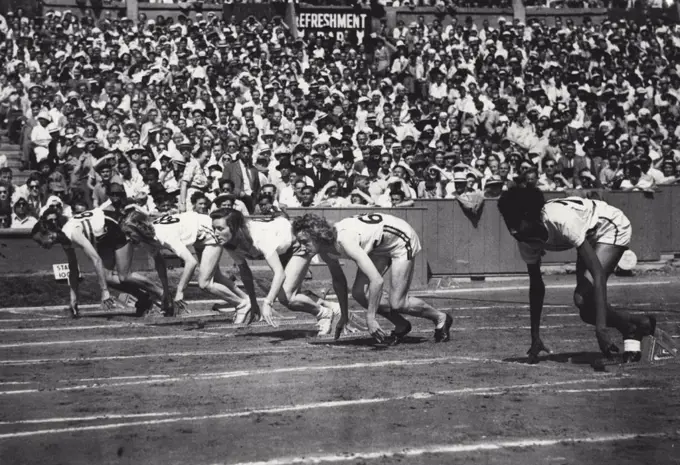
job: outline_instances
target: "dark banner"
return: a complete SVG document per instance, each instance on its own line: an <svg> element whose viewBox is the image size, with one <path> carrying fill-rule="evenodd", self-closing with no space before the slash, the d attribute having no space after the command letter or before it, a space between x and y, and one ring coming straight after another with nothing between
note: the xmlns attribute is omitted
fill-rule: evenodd
<svg viewBox="0 0 680 465"><path fill-rule="evenodd" d="M251 16L255 17L258 21L262 18L266 18L270 20L275 16L279 16L284 17L286 6L286 2L272 2L270 3L243 3L225 4L223 10L224 19L227 20L232 19L237 22L240 22Z"/></svg>
<svg viewBox="0 0 680 465"><path fill-rule="evenodd" d="M371 26L371 17L370 10L359 9L355 8L324 8L308 7L296 5L296 23L298 34L303 39L312 32L317 33L321 32L340 41L345 41L355 44L366 42L370 36Z"/></svg>

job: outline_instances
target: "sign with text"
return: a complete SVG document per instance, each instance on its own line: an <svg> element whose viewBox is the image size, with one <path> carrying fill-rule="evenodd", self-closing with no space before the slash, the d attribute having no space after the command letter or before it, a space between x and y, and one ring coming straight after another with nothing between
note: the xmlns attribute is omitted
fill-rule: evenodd
<svg viewBox="0 0 680 465"><path fill-rule="evenodd" d="M361 10L354 8L318 8L297 6L296 11L296 23L298 34L303 38L311 32L318 33L323 33L327 36L332 37L339 41L346 41L353 44L357 44L362 43L369 38L370 34L371 22L370 10Z"/></svg>
<svg viewBox="0 0 680 465"><path fill-rule="evenodd" d="M53 269L55 280L59 281L68 280L69 276L69 266L66 262L66 264L53 264ZM79 277L83 276L82 275L79 270Z"/></svg>

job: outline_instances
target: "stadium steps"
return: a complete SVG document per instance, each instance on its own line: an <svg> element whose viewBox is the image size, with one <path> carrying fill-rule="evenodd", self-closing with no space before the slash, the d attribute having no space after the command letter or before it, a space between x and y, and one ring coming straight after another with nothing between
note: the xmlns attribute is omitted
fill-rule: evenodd
<svg viewBox="0 0 680 465"><path fill-rule="evenodd" d="M31 172L32 171L20 171L22 157L19 145L10 143L4 134L0 139L0 154L6 155L8 160L8 166L13 170L13 184L17 186L23 185L26 181Z"/></svg>

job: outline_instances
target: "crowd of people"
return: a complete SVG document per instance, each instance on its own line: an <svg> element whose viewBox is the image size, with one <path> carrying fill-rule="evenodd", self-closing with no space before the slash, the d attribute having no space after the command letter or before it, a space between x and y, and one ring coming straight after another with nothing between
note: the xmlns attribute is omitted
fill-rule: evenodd
<svg viewBox="0 0 680 465"><path fill-rule="evenodd" d="M237 22L211 14L172 18L92 18L46 11L43 18L27 18L18 10L1 20L0 120L10 141L21 146L23 170L31 170L26 184L16 186L6 159L0 156L0 226L29 229L47 206L58 204L67 216L107 203L113 191L150 213L196 211L203 214L222 207L233 207L247 214L265 214L284 208L361 206L388 207L413 205L416 199L448 198L473 203L496 197L513 185L534 185L545 191L595 188L645 190L680 181L680 82L679 69L680 27L649 21L643 24L623 20L594 23L586 16L581 24L556 18L553 26L534 19L527 24L499 17L496 25L457 19L399 22L391 29L384 23L364 43L340 42L321 33L297 39L280 18Z"/></svg>

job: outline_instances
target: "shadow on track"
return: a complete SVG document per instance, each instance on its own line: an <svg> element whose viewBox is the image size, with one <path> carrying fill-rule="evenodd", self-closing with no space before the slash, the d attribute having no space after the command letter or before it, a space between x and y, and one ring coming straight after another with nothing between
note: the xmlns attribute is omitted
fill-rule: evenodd
<svg viewBox="0 0 680 465"><path fill-rule="evenodd" d="M357 336L353 337L342 337L338 340L328 337L316 339L309 341L309 344L327 346L346 346L350 347L365 346L373 346L375 350L383 350L395 346L385 343L381 344L377 343L372 337L364 336ZM428 338L407 336L398 344L401 345L421 344L428 341Z"/></svg>
<svg viewBox="0 0 680 465"><path fill-rule="evenodd" d="M545 355L538 358L538 362L550 362L565 363L579 365L588 365L593 366L597 363L602 361L603 355L599 352L570 352L566 353L562 353ZM515 357L503 359L504 362L529 364L529 360L528 357Z"/></svg>
<svg viewBox="0 0 680 465"><path fill-rule="evenodd" d="M314 329L307 330L303 329L286 329L284 330L278 330L266 332L255 332L244 334L239 334L234 337L239 338L250 337L273 338L279 338L268 343L272 344L278 344L282 342L298 339L305 339L314 338L318 331Z"/></svg>

